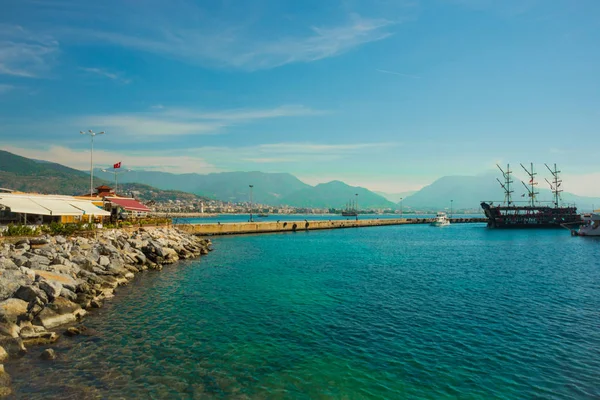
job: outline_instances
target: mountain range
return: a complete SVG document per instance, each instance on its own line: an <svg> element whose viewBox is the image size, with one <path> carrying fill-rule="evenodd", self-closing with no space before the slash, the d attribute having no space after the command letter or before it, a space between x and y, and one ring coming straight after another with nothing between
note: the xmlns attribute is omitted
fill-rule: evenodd
<svg viewBox="0 0 600 400"><path fill-rule="evenodd" d="M414 210L427 211L449 209L479 209L481 201L503 202L504 193L496 180L499 174L487 174L476 176L445 176L418 191L390 194L373 192L361 187L354 187L337 180L312 186L287 173L239 172L214 173L205 175L192 173L179 174L151 171L123 171L119 176L119 187L126 191L137 190L141 198L168 199L198 199L209 198L233 202L248 202L250 198L250 185L252 185L253 202L275 206L282 205L311 208L345 208L348 202L358 201L360 209L400 209L400 204L389 199L402 199L403 211ZM0 186L16 190L63 194L81 194L89 191L89 173L54 163L30 159L0 150ZM562 202L576 204L581 211L600 206L600 198L579 196L569 193L562 193ZM95 186L102 184L112 185L114 178L113 173L94 170ZM528 199L525 188L515 178L513 201L524 201ZM542 188L537 199L541 201L552 201L552 194L549 189Z"/></svg>

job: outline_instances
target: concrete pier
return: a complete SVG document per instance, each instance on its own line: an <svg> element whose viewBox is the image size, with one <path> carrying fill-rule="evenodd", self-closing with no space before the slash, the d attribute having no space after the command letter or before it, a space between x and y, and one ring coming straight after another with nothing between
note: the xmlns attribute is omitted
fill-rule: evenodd
<svg viewBox="0 0 600 400"><path fill-rule="evenodd" d="M429 224L434 219L428 218L412 218L410 219L402 218L400 219L370 219L348 220L314 220L254 222L218 223L192 224L181 224L177 225L178 228L188 233L200 236L263 233L288 232L311 230L354 228L393 225L418 224ZM466 223L487 222L487 218L453 218L450 223Z"/></svg>

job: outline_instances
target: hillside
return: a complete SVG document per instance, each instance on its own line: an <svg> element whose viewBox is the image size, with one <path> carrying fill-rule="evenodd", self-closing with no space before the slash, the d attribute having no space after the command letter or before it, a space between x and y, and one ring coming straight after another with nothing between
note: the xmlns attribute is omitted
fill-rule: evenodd
<svg viewBox="0 0 600 400"><path fill-rule="evenodd" d="M49 194L78 195L89 193L90 187L90 179L88 173L67 167L59 164L25 158L5 151L0 150L0 187L19 191ZM199 200L203 198L193 194L174 191L164 191L151 186L139 184L119 184L119 194L126 194L132 191L136 191L141 199L160 201L180 199L181 200ZM94 177L94 186L105 184L112 187L112 179L105 180Z"/></svg>
<svg viewBox="0 0 600 400"><path fill-rule="evenodd" d="M42 193L50 193L72 195L76 195L84 193L89 193L90 187L90 174L55 163L43 162L26 158L4 151L0 150L0 187L22 191ZM105 181L99 179L94 181L95 186L105 184Z"/></svg>
<svg viewBox="0 0 600 400"><path fill-rule="evenodd" d="M397 209L396 204L387 200L383 197L372 192L364 188L351 186L339 181L332 181L332 182L321 184L303 189L281 199L281 204L285 204L297 207L328 208L335 208L340 209L344 208L348 202L358 200L359 209L374 208L386 208Z"/></svg>

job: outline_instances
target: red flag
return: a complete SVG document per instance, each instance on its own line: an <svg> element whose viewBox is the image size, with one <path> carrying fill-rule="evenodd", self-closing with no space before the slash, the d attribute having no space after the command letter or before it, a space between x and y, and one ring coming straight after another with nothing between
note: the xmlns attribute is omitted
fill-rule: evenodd
<svg viewBox="0 0 600 400"><path fill-rule="evenodd" d="M114 169L117 169L121 167L121 162L117 162L119 163L115 163L113 166Z"/></svg>

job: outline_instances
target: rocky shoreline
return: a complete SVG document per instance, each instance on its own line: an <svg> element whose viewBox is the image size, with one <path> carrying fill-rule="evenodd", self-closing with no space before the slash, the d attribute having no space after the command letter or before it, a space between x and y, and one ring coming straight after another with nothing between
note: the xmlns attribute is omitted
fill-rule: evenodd
<svg viewBox="0 0 600 400"><path fill-rule="evenodd" d="M90 309L101 307L104 301L112 296L118 286L128 283L138 273L149 269L161 270L165 264L206 254L211 250L211 242L170 228L140 228L134 231L108 230L95 233L93 237L76 236L72 237L48 236L21 239L11 243L5 242L0 245L0 397L11 394L10 378L4 370L3 362L27 355L27 346L54 343L59 337L56 328L62 325L78 323ZM80 334L82 327L71 326L63 332L67 336ZM52 349L48 349L41 355L48 360L56 356Z"/></svg>

